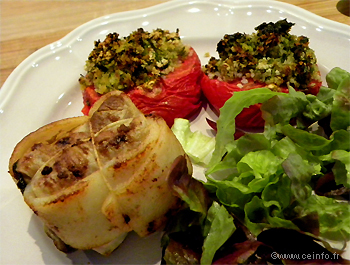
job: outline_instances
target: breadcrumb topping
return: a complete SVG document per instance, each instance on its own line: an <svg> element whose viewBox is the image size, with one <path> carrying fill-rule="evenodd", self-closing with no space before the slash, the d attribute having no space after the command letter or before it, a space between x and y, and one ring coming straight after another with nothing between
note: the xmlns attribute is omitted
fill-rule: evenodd
<svg viewBox="0 0 350 265"><path fill-rule="evenodd" d="M159 78L166 75L171 72L186 59L189 53L190 47L182 43L179 34L179 29L175 32L170 32L167 30L158 29L148 32L140 28L126 37L120 38L118 33L112 33L108 34L103 42L99 40L95 42L93 51L90 54L86 62L85 69L87 72L85 76L82 75L79 80L82 89L93 85L97 93L103 94L115 90L123 90L141 85L146 89L151 89L155 81Z"/></svg>
<svg viewBox="0 0 350 265"><path fill-rule="evenodd" d="M250 78L256 81L279 86L285 84L301 90L305 90L309 88L313 81L320 81L319 71L316 64L317 60L314 51L309 46L309 39L304 36L299 36L288 34L294 24L285 19L277 22L263 23L255 28L256 32L251 34L235 33L231 35L227 34L220 41L217 45L217 51L219 55L219 60L212 56L208 63L202 70L212 79L217 79L229 82L241 77Z"/></svg>

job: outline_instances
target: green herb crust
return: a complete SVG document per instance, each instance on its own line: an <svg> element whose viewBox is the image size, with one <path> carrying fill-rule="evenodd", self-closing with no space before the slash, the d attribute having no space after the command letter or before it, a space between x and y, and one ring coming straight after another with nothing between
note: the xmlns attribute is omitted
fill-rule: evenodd
<svg viewBox="0 0 350 265"><path fill-rule="evenodd" d="M143 88L151 89L154 82L159 78L171 72L186 59L189 53L190 47L182 44L179 34L179 29L175 32L170 32L167 30L157 29L150 32L145 31L141 28L137 29L139 30L132 32L128 37L120 38L118 33L112 33L108 34L103 42L96 41L93 49L89 56L85 66L86 75L81 77L79 81L83 90L87 87L94 86L96 92L103 94L115 90L124 90L127 88L135 87L143 85Z"/></svg>
<svg viewBox="0 0 350 265"><path fill-rule="evenodd" d="M236 33L231 35L226 34L217 46L217 51L219 55L219 60L212 56L203 70L211 79L219 79L228 82L232 81L238 78L246 79L251 78L256 81L268 84L274 84L278 86L290 84L289 85L300 90L306 90L311 86L316 85L312 82L320 82L319 70L316 64L316 57L314 51L309 46L309 39L304 36L298 36L289 34L290 29L295 24L282 20L275 22L263 23L255 28L257 32L252 34Z"/></svg>

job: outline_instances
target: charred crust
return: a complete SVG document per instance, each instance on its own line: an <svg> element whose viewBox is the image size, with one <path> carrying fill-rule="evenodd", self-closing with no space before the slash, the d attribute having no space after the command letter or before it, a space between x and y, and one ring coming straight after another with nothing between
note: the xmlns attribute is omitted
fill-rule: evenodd
<svg viewBox="0 0 350 265"><path fill-rule="evenodd" d="M118 162L114 164L113 167L115 170L119 169L122 165L122 163Z"/></svg>
<svg viewBox="0 0 350 265"><path fill-rule="evenodd" d="M54 204L59 202L63 202L68 198L73 196L78 195L83 192L83 189L79 190L77 190L69 194L62 194L62 195L58 197L54 200L48 203L49 204Z"/></svg>
<svg viewBox="0 0 350 265"><path fill-rule="evenodd" d="M79 178L83 178L84 176L84 171L78 169L74 169L71 171L74 177Z"/></svg>
<svg viewBox="0 0 350 265"><path fill-rule="evenodd" d="M160 120L164 119L163 118L155 114L151 113L149 114L145 114L145 117L151 119L155 120L154 121Z"/></svg>
<svg viewBox="0 0 350 265"><path fill-rule="evenodd" d="M155 221L154 220L150 222L149 221L147 228L147 232L151 233L155 232Z"/></svg>
<svg viewBox="0 0 350 265"><path fill-rule="evenodd" d="M42 169L41 174L44 175L48 175L53 171L52 167L46 166Z"/></svg>
<svg viewBox="0 0 350 265"><path fill-rule="evenodd" d="M129 215L125 214L123 214L124 221L127 225L129 223L131 219L130 219Z"/></svg>
<svg viewBox="0 0 350 265"><path fill-rule="evenodd" d="M17 183L17 187L21 190L22 194L23 194L27 185L27 184L24 180L23 178L20 178Z"/></svg>
<svg viewBox="0 0 350 265"><path fill-rule="evenodd" d="M124 134L125 135L118 135L118 136L114 138L114 142L117 146L121 144L122 143L124 143L128 141L128 137Z"/></svg>
<svg viewBox="0 0 350 265"><path fill-rule="evenodd" d="M65 253L71 253L75 251L76 251L76 249L65 243L60 239L54 231L46 226L45 225L44 229L47 236L53 240L53 242L57 249Z"/></svg>
<svg viewBox="0 0 350 265"><path fill-rule="evenodd" d="M25 180L25 175L17 171L17 167L18 161L17 161L13 164L12 168L14 176L13 174L13 176L16 181L17 181L16 184L19 190L20 189L22 193L23 194L25 189L27 185L26 181Z"/></svg>
<svg viewBox="0 0 350 265"><path fill-rule="evenodd" d="M57 145L61 146L65 146L70 144L71 143L70 138L71 137L65 137L63 138L58 141L57 140Z"/></svg>
<svg viewBox="0 0 350 265"><path fill-rule="evenodd" d="M36 143L31 147L31 151L33 151L41 147L42 145L42 143Z"/></svg>

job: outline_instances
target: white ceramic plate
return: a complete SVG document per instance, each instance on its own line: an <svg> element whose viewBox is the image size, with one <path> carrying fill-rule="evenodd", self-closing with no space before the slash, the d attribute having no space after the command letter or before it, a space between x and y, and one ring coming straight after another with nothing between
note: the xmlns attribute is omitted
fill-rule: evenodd
<svg viewBox="0 0 350 265"><path fill-rule="evenodd" d="M349 56L350 27L317 16L302 9L284 3L272 1L241 1L173 1L146 9L129 12L114 14L96 19L79 27L62 39L37 51L21 63L13 72L0 90L0 173L0 264L7 264L158 264L161 256L160 235L156 234L148 238L142 239L133 234L110 257L103 257L92 251L79 251L67 255L57 251L50 239L44 234L41 223L25 204L20 193L7 172L8 160L15 146L24 136L49 122L63 118L81 115L82 101L78 81L80 74L84 74L84 63L93 47L93 42L98 39L103 40L108 32L117 32L124 37L137 28L142 27L147 30L158 28L168 29L174 32L178 27L184 42L193 46L199 55L204 65L207 60L205 53L215 54L216 44L225 33L243 32L252 33L255 27L263 22L275 21L286 18L295 24L291 33L298 35L307 35L310 39L310 46L315 50L323 77L332 68L338 66L350 71ZM203 110L200 116L194 121L193 126L204 131L208 128L203 121L204 116L211 115ZM331 5L337 3L330 0Z"/></svg>

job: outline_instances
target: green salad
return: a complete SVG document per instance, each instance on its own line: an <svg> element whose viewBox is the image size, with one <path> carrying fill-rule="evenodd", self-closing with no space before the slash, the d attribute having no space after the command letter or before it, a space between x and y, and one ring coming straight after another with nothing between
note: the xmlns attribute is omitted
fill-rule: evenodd
<svg viewBox="0 0 350 265"><path fill-rule="evenodd" d="M285 256L280 255L278 260L272 258L271 253L283 253L287 250L292 251L296 248L305 253L317 253L320 244L312 245L316 241L323 243L322 251L328 251L328 260L331 255L337 255L338 259L332 262L340 262L341 249L336 250L326 242L334 241L346 243L350 238L350 212L349 199L350 177L350 73L340 68L334 68L326 75L327 87L322 87L317 95L307 95L290 88L289 93L274 92L265 87L235 93L220 110L220 115L217 121L217 133L215 139L190 131L190 123L185 120L176 120L172 129L194 162L206 166L206 181L198 181L188 176L178 176L172 183L175 192L186 202L184 207L167 227L163 239L163 262L167 264L220 264L232 262L242 263L277 262L287 263ZM264 133L248 133L238 139L234 140L235 126L235 118L244 108L257 103L262 103L262 115L265 121ZM284 237L283 242L298 240L298 243L283 249L280 237ZM309 242L304 249L300 249L304 242ZM262 246L270 250L261 251ZM308 261L318 260L318 256Z"/></svg>

